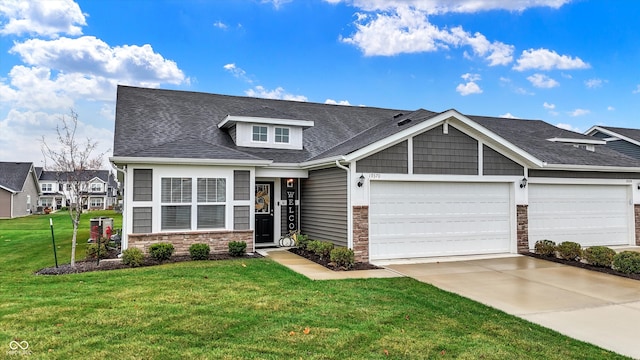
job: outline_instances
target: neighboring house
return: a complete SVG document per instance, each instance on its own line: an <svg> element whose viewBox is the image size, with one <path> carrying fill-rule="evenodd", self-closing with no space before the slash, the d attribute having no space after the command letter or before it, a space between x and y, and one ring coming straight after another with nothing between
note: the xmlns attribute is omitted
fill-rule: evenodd
<svg viewBox="0 0 640 360"><path fill-rule="evenodd" d="M621 128L617 127L599 126L594 126L584 134L602 139L606 142L606 146L628 156L640 159L640 129Z"/></svg>
<svg viewBox="0 0 640 360"><path fill-rule="evenodd" d="M113 163L119 170L124 189L123 246L145 249L152 243L171 240L183 254L191 243L208 242L214 251L226 251L229 240L247 241L249 252L257 246L274 245L280 236L296 229L313 239L326 240L354 249L358 261L420 257L524 252L532 248L536 240L575 241L584 245L636 245L638 237L635 221L640 218L640 161L605 147L605 141L558 128L539 120L525 120L463 115L454 109L438 113L425 110L400 110L263 99L122 86L118 87Z"/></svg>
<svg viewBox="0 0 640 360"><path fill-rule="evenodd" d="M82 194L87 196L87 201L84 209L91 209L91 210L112 208L116 203L118 185L114 176L109 170L87 170L80 174L80 179L82 188L80 190ZM75 197L75 190L73 184L73 180L75 176L68 172L47 171L41 171L39 180L42 193L39 200L40 207L48 207L54 210L58 209L64 206L69 206Z"/></svg>
<svg viewBox="0 0 640 360"><path fill-rule="evenodd" d="M37 175L32 162L0 162L0 218L12 218L30 215L35 211L39 195L40 195Z"/></svg>

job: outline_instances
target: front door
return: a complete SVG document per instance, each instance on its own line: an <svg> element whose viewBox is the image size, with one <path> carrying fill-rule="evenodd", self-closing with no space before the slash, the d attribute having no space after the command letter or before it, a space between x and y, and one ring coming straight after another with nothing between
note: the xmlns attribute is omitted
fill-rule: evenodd
<svg viewBox="0 0 640 360"><path fill-rule="evenodd" d="M273 195L274 182L256 182L255 187L255 205L254 209L255 213L255 243L270 243L274 242L274 222Z"/></svg>

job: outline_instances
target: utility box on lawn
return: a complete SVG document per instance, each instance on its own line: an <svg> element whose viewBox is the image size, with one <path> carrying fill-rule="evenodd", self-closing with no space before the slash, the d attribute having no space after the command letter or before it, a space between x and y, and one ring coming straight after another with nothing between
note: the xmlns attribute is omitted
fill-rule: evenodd
<svg viewBox="0 0 640 360"><path fill-rule="evenodd" d="M98 218L94 218L90 219L90 238L92 242L97 241L98 237L101 237L108 240L109 236L114 233L113 228L114 223L113 218L103 217Z"/></svg>

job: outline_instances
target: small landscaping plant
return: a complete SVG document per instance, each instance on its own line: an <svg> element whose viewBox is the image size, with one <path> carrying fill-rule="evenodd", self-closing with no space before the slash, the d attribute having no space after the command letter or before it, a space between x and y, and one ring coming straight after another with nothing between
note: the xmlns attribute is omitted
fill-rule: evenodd
<svg viewBox="0 0 640 360"><path fill-rule="evenodd" d="M627 274L635 274L640 273L640 253L631 251L622 251L614 256L612 265L613 269Z"/></svg>
<svg viewBox="0 0 640 360"><path fill-rule="evenodd" d="M556 248L556 243L550 240L540 240L535 243L534 247L535 253L536 253L543 256L555 256Z"/></svg>
<svg viewBox="0 0 640 360"><path fill-rule="evenodd" d="M615 257L616 253L613 249L605 246L593 246L588 248L584 252L584 257L587 262L592 265L602 267L606 267L608 268L612 266L614 255Z"/></svg>
<svg viewBox="0 0 640 360"><path fill-rule="evenodd" d="M173 245L170 243L158 243L152 244L149 248L149 253L152 258L158 261L164 261L169 259L175 250Z"/></svg>
<svg viewBox="0 0 640 360"><path fill-rule="evenodd" d="M312 251L322 259L326 259L330 257L331 250L334 248L334 244L330 242L326 241L315 241L314 250Z"/></svg>
<svg viewBox="0 0 640 360"><path fill-rule="evenodd" d="M307 246L310 241L308 235L302 234L297 234L296 237L295 242L296 240L296 247L301 248L299 249L306 250L307 248Z"/></svg>
<svg viewBox="0 0 640 360"><path fill-rule="evenodd" d="M141 266L144 262L144 257L143 253L140 249L136 248L130 248L122 251L122 260L123 264L133 267L137 267Z"/></svg>
<svg viewBox="0 0 640 360"><path fill-rule="evenodd" d="M94 260L98 258L98 244L92 243L93 244L88 244L86 247L86 259ZM99 253L100 259L104 259L108 257L108 252L106 246L106 244L102 243L100 245L100 249Z"/></svg>
<svg viewBox="0 0 640 360"><path fill-rule="evenodd" d="M198 244L193 244L189 247L189 251L191 259L194 260L206 260L209 258L210 248L208 244L200 243Z"/></svg>
<svg viewBox="0 0 640 360"><path fill-rule="evenodd" d="M354 266L355 260L353 249L349 249L345 247L334 247L330 252L330 261L336 264L337 266L342 267L349 269Z"/></svg>
<svg viewBox="0 0 640 360"><path fill-rule="evenodd" d="M580 261L582 254L582 249L580 244L575 242L566 241L557 245L556 249L559 257L562 259L574 261Z"/></svg>
<svg viewBox="0 0 640 360"><path fill-rule="evenodd" d="M246 242L242 241L232 241L228 243L228 251L231 256L238 257L244 256L246 249L247 245Z"/></svg>

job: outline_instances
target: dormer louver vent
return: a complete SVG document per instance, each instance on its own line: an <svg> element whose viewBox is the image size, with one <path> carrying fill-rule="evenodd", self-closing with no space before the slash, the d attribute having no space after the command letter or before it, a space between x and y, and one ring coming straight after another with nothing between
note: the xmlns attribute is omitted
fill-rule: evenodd
<svg viewBox="0 0 640 360"><path fill-rule="evenodd" d="M396 114L392 117L395 119L396 119L402 116L403 115L404 115L403 113L399 113L397 114Z"/></svg>

